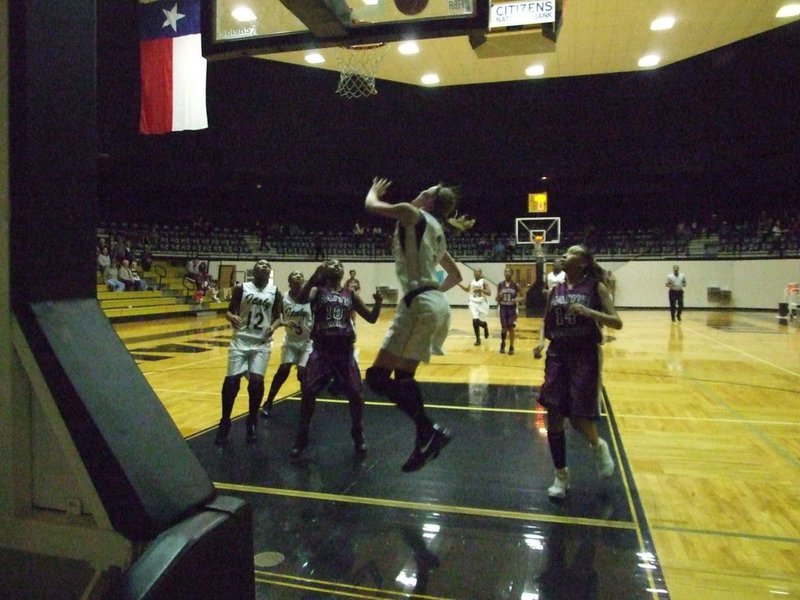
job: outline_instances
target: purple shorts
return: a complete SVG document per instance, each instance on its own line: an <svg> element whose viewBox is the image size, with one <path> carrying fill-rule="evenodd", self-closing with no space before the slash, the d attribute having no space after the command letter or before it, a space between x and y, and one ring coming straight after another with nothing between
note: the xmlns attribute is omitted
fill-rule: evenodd
<svg viewBox="0 0 800 600"><path fill-rule="evenodd" d="M315 346L308 360L302 385L304 391L316 397L327 385L333 377L339 383L339 388L348 398L361 394L362 382L359 368L354 356L352 346L346 353L339 349L332 351L326 351Z"/></svg>
<svg viewBox="0 0 800 600"><path fill-rule="evenodd" d="M517 304L513 305L499 305L499 314L501 329L515 328L518 315Z"/></svg>
<svg viewBox="0 0 800 600"><path fill-rule="evenodd" d="M548 408L557 408L565 417L578 417L588 419L597 419L600 415L598 398L599 394L599 347L595 344L587 347L581 346L567 347L563 345L551 343L548 349L545 364L545 376L538 400L540 404Z"/></svg>

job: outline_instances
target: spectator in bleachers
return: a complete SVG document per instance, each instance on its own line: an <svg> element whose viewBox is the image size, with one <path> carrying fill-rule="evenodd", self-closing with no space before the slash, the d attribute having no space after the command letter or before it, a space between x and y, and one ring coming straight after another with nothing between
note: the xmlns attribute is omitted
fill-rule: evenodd
<svg viewBox="0 0 800 600"><path fill-rule="evenodd" d="M478 257L487 257L490 255L491 247L490 241L488 239L485 235L481 235L478 241Z"/></svg>
<svg viewBox="0 0 800 600"><path fill-rule="evenodd" d="M314 260L325 260L326 253L324 237L322 232L318 232L314 234Z"/></svg>
<svg viewBox="0 0 800 600"><path fill-rule="evenodd" d="M203 261L198 264L197 271L194 276L196 287L195 299L200 303L205 299L213 299L214 302L219 302L218 291L217 287L208 272L207 263Z"/></svg>
<svg viewBox="0 0 800 600"><path fill-rule="evenodd" d="M138 265L136 260L130 262L130 270L134 284L134 290L139 291L146 291L148 287L146 281L141 278L138 272Z"/></svg>
<svg viewBox="0 0 800 600"><path fill-rule="evenodd" d="M126 291L136 291L136 283L134 279L132 271L130 267L130 263L128 259L123 259L118 268L118 278L124 285Z"/></svg>
<svg viewBox="0 0 800 600"><path fill-rule="evenodd" d="M768 234L773 224L772 219L768 215L766 211L762 211L759 216L757 224L757 234L762 238Z"/></svg>
<svg viewBox="0 0 800 600"><path fill-rule="evenodd" d="M158 225L154 224L149 230L146 236L145 243L149 244L153 247L158 248L160 241L160 234Z"/></svg>
<svg viewBox="0 0 800 600"><path fill-rule="evenodd" d="M501 261L505 259L505 245L501 239L497 238L493 248L492 258L496 261Z"/></svg>
<svg viewBox="0 0 800 600"><path fill-rule="evenodd" d="M196 276L199 272L199 266L202 261L196 256L187 262L186 267L187 272L187 276L193 279L196 279Z"/></svg>
<svg viewBox="0 0 800 600"><path fill-rule="evenodd" d="M516 251L516 244L515 240L513 236L509 236L507 239L505 248L506 260L509 261L513 261Z"/></svg>
<svg viewBox="0 0 800 600"><path fill-rule="evenodd" d="M354 241L355 249L357 251L361 250L363 241L365 236L365 228L357 220L354 225L352 233Z"/></svg>
<svg viewBox="0 0 800 600"><path fill-rule="evenodd" d="M106 268L111 266L111 258L109 254L108 246L103 245L100 249L100 252L97 256L97 268L99 273L102 274L104 273Z"/></svg>
<svg viewBox="0 0 800 600"><path fill-rule="evenodd" d="M782 227L780 219L774 221L770 231L770 238L769 251L770 253L777 252L781 258L783 255L783 250L784 230Z"/></svg>
<svg viewBox="0 0 800 600"><path fill-rule="evenodd" d="M118 262L114 261L105 268L103 276L106 284L112 292L121 292L125 291L125 284L119 279L118 268Z"/></svg>

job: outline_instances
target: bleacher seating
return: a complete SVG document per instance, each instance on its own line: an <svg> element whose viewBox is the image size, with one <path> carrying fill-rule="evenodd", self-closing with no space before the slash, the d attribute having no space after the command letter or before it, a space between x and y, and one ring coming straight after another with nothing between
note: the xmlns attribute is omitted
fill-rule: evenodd
<svg viewBox="0 0 800 600"><path fill-rule="evenodd" d="M110 240L117 236L129 237L135 254L148 242L155 257L182 259L199 256L209 259L253 259L257 258L312 260L316 257L315 238L321 238L326 255L349 260L387 260L391 257L390 237L388 233L354 236L351 232L289 233L278 230L264 234L235 227L217 226L198 231L187 225L163 225L141 226L122 223L109 223L98 230L98 238ZM666 233L659 229L630 229L602 231L596 228L579 231L566 230L558 246L546 246L546 252L550 256L564 252L573 243L587 243L601 260L621 260L639 258L731 258L745 256L771 258L800 256L800 231L788 231L778 237L770 233L743 226L727 229L721 233L703 231L693 234ZM513 239L513 232L491 232L470 231L448 236L448 246L452 255L460 260L501 261L530 261L533 257L533 245L516 244L511 260L506 253L496 254L494 249L497 242Z"/></svg>
<svg viewBox="0 0 800 600"><path fill-rule="evenodd" d="M101 308L111 321L120 321L177 316L199 315L225 311L229 302L195 302L192 296L186 294L184 287L185 266L164 261L155 262L151 271L141 274L148 279L157 278L160 282L158 290L111 292L105 284L97 282L97 298Z"/></svg>

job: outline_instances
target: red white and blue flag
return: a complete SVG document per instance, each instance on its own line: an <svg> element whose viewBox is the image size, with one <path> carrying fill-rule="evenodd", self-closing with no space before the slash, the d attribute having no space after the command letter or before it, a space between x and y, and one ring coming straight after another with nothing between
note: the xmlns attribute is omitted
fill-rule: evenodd
<svg viewBox="0 0 800 600"><path fill-rule="evenodd" d="M207 61L202 55L200 20L200 0L139 0L139 12L141 88L140 134L161 134L175 131L204 129L208 127L206 107L206 79Z"/></svg>

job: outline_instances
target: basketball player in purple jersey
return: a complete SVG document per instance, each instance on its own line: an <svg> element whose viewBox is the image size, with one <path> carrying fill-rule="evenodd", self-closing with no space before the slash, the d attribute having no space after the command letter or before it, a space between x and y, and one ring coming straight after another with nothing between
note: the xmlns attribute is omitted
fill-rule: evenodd
<svg viewBox="0 0 800 600"><path fill-rule="evenodd" d="M513 270L508 266L504 272L504 280L498 284L498 290L495 299L499 307L499 314L501 329L501 342L500 353L505 353L505 344L508 336L509 346L508 354L513 356L514 352L515 331L518 314L518 306L521 296L521 291L519 285L513 281Z"/></svg>
<svg viewBox="0 0 800 600"><path fill-rule="evenodd" d="M446 242L441 222L447 220L452 226L463 230L471 226L475 220L453 217L458 199L458 190L439 184L423 190L413 201L390 204L383 199L391 182L384 178L375 177L365 200L365 209L370 213L396 221L393 243L396 271L404 296L398 304L394 319L373 364L366 372L366 383L376 392L388 397L416 424L416 437L413 451L402 467L405 472L416 471L438 455L451 439L449 433L426 415L421 390L414 377L419 363L429 361L431 354L443 354L442 346L448 334L450 321L450 306L444 292L459 284L462 278L457 265L446 249ZM440 264L446 272L446 278L440 283L435 271Z"/></svg>
<svg viewBox="0 0 800 600"><path fill-rule="evenodd" d="M588 439L600 476L609 477L613 474L615 466L607 444L598 434L596 422L600 418L598 398L600 370L601 325L621 330L623 323L616 311L612 297L603 280L603 272L588 249L580 245L569 247L563 258L563 268L566 273L566 281L558 284L549 292L539 343L534 349L534 358L541 358L545 338L550 339L545 365L545 375L538 402L547 408L547 437L555 469L555 479L547 494L552 498L564 498L570 486L566 458L565 419L569 418L572 425Z"/></svg>
<svg viewBox="0 0 800 600"><path fill-rule="evenodd" d="M380 293L373 294L375 304L370 311L356 293L342 286L344 270L339 260L328 260L318 268L296 297L296 302L303 304L309 301L313 315L313 325L311 334L313 349L307 363L301 387L300 421L294 445L290 452L290 458L299 458L309 443L310 428L317 396L333 377L348 400L351 419L351 433L356 454L363 455L367 448L362 422L364 404L361 389L362 383L359 368L354 355L355 332L352 321L353 312L359 314L369 323L375 323L379 316L383 299Z"/></svg>

